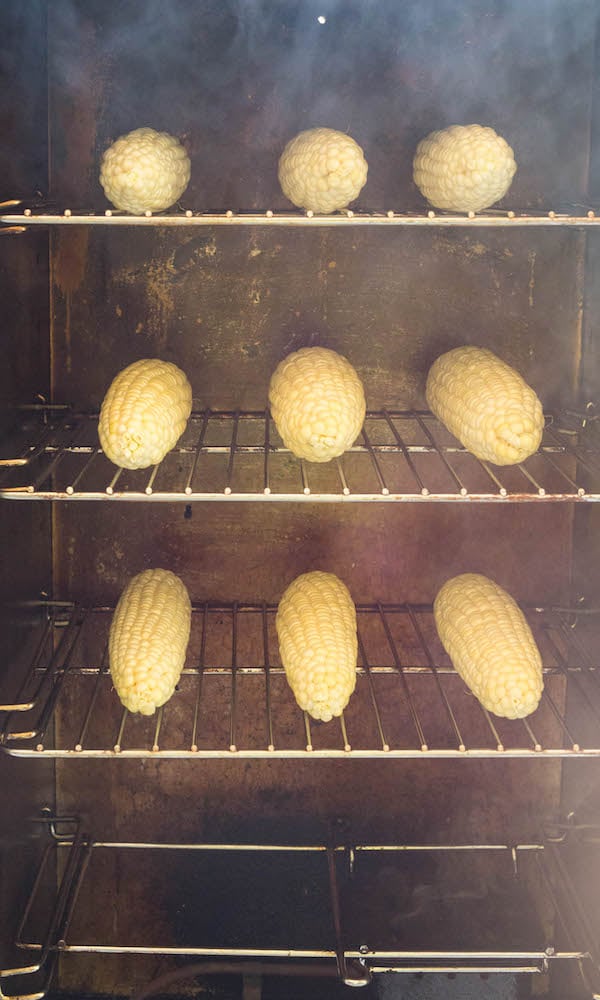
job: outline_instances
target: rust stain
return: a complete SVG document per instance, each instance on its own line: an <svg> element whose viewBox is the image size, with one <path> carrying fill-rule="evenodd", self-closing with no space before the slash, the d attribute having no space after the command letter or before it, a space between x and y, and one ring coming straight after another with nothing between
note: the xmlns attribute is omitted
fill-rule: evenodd
<svg viewBox="0 0 600 1000"><path fill-rule="evenodd" d="M536 251L532 250L528 252L529 271L529 275L528 290L529 288L528 301L529 307L533 309L534 301L535 275Z"/></svg>
<svg viewBox="0 0 600 1000"><path fill-rule="evenodd" d="M66 232L60 232L57 237L57 247L54 266L54 283L59 293L65 299L65 324L64 333L65 355L65 369L70 373L72 369L71 344L71 314L72 296L80 288L84 281L87 262L89 235L86 226Z"/></svg>

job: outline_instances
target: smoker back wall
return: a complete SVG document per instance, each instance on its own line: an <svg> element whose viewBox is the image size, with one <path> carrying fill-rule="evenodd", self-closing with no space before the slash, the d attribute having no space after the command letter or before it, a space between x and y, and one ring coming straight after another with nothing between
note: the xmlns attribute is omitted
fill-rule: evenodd
<svg viewBox="0 0 600 1000"><path fill-rule="evenodd" d="M346 3L92 2L56 0L48 6L50 194L60 209L103 211L106 205L97 181L100 153L119 135L144 123L184 137L192 158L192 182L181 203L194 210L290 210L277 186L276 165L282 146L299 130L319 123L350 132L365 148L370 177L358 204L366 210L424 210L410 177L413 148L424 133L457 121L490 123L513 144L520 167L505 207L536 209L578 205L586 199L595 3L577 2L575 15L558 1L543 6L493 2L396 4ZM79 227L50 232L52 397L88 409L98 406L114 373L137 357L158 355L179 364L190 375L198 407L263 408L271 371L287 351L318 342L346 353L364 379L369 406L422 406L424 372L437 353L462 342L489 346L521 371L551 408L576 402L584 348L580 313L586 238L574 231L252 230L104 230ZM480 508L393 506L196 505L189 520L180 505L70 505L53 507L53 584L56 597L102 603L115 601L129 576L150 565L165 565L182 575L195 599L276 601L295 574L318 567L335 571L347 582L356 601L430 601L445 577L470 568L493 576L525 603L569 601L573 512L570 506ZM57 762L59 809L84 813L95 836L133 838L275 836L293 828L310 838L331 815L349 815L358 838L463 839L528 840L558 807L560 765L548 762L394 762L250 762ZM28 401L45 379L38 337L43 316L21 324L32 342L24 345L16 314L11 320L11 356L26 353L32 370L15 364L13 398ZM123 960L109 975L99 958L82 971L65 962L61 981L77 989L128 983L141 965ZM31 523L39 504L18 504L13 535L50 543L50 524ZM30 233L11 242L27 260L18 279L37 272L33 246L47 237ZM48 580L45 567L35 563L31 589ZM138 897L152 891L151 872ZM18 300L28 310L37 293Z"/></svg>

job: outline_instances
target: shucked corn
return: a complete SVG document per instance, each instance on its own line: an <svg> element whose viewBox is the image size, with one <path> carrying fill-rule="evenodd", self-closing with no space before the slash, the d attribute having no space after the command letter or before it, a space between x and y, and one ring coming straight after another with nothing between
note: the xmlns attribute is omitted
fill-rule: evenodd
<svg viewBox="0 0 600 1000"><path fill-rule="evenodd" d="M355 370L346 358L327 348L315 347L302 349L289 355L280 363L271 377L269 395L272 416L284 443L297 457L316 462L326 462L340 455L354 443L364 422L366 407L363 386Z"/></svg>
<svg viewBox="0 0 600 1000"><path fill-rule="evenodd" d="M192 406L192 390L185 374L174 364L156 359L144 359L133 363L121 371L112 382L102 404L98 429L101 446L109 459L117 465L129 469L142 469L160 462L175 445L185 428Z"/></svg>
<svg viewBox="0 0 600 1000"><path fill-rule="evenodd" d="M357 646L356 611L350 594L344 583L333 574L315 571L300 575L288 586L279 603L276 619L276 623L281 659L289 682L299 707L316 719L327 721L342 714L356 685Z"/></svg>
<svg viewBox="0 0 600 1000"><path fill-rule="evenodd" d="M511 719L525 718L537 708L543 689L542 664L540 654L527 621L513 598L495 582L479 574L463 574L448 580L439 591L434 601L434 617L439 636L456 670L484 707L499 716Z"/></svg>
<svg viewBox="0 0 600 1000"><path fill-rule="evenodd" d="M319 213L330 213L345 207L357 197L366 181L368 166L360 146L347 134L327 128L314 128L301 132L288 142L280 158L278 170L279 181L284 194L295 206Z"/></svg>
<svg viewBox="0 0 600 1000"><path fill-rule="evenodd" d="M120 597L112 621L109 636L109 657L112 680L121 702L130 712L151 715L171 697L179 680L184 665L191 624L191 603L186 587L178 576L165 569L149 569L132 578Z"/></svg>
<svg viewBox="0 0 600 1000"><path fill-rule="evenodd" d="M508 465L521 462L534 453L540 445L544 426L544 417L541 403L534 391L517 372L487 349L467 346L454 349L440 356L433 364L428 374L426 386L426 399L431 410L463 445L478 458L500 465Z"/></svg>
<svg viewBox="0 0 600 1000"><path fill-rule="evenodd" d="M185 191L190 179L190 159L178 139L165 132L159 132L147 127L142 127L118 138L104 153L101 165L100 182L107 198L116 208L140 216L147 211L159 212L173 205Z"/></svg>
<svg viewBox="0 0 600 1000"><path fill-rule="evenodd" d="M431 133L418 144L413 163L413 174L415 182L426 199L434 206L445 210L459 212L480 211L490 206L502 198L510 186L517 167L512 148L491 128L474 124L465 126L457 125Z"/></svg>

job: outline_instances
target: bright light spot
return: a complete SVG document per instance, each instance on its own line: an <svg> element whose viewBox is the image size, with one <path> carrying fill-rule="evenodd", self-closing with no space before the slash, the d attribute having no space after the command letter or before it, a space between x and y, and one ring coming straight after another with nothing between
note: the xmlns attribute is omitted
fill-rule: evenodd
<svg viewBox="0 0 600 1000"><path fill-rule="evenodd" d="M322 25L326 24L327 18L323 15L319 15L317 18L318 23Z"/></svg>

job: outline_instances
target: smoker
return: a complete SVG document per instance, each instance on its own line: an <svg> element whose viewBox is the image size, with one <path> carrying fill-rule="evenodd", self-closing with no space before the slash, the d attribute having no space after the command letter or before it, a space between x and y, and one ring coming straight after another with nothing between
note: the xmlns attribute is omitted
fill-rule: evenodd
<svg viewBox="0 0 600 1000"><path fill-rule="evenodd" d="M600 492L598 281L600 206L598 12L594 0L462 0L304 0L121 0L3 0L0 16L3 203L0 207L4 344L0 470L2 554L0 997L114 996L331 997L360 986L363 996L596 997L600 990L597 873L600 734L598 511ZM542 656L544 688L539 707L524 719L502 719L482 706L455 670L437 634L432 604L444 581L463 572L489 576L518 601ZM436 357L463 344L489 349L521 374L544 404L540 447L524 461L502 467L476 457L430 413L424 383ZM294 577L314 570L336 574L349 589L357 613L357 686L341 716L320 723L298 706L285 676L276 627L278 603ZM157 566L179 575L192 599L191 633L183 672L172 698L151 717L127 711L113 688L107 643L115 606L132 576ZM296 457L280 437L268 405L269 380L283 358L304 347L326 347L348 358L363 383L367 413L356 441L340 456L320 464ZM120 468L104 454L97 435L100 406L116 373L142 358L159 358L185 371L194 395L186 430L162 461L137 471ZM494 129L513 149L518 168L505 195L480 211L453 211L431 205L413 181L413 160L419 141L435 130L476 123ZM103 154L119 137L144 126L178 137L191 162L190 183L167 209L133 214L109 202L99 181ZM365 153L369 176L357 197L339 210L319 212L292 205L277 178L281 152L297 133L322 126L350 135Z"/></svg>

